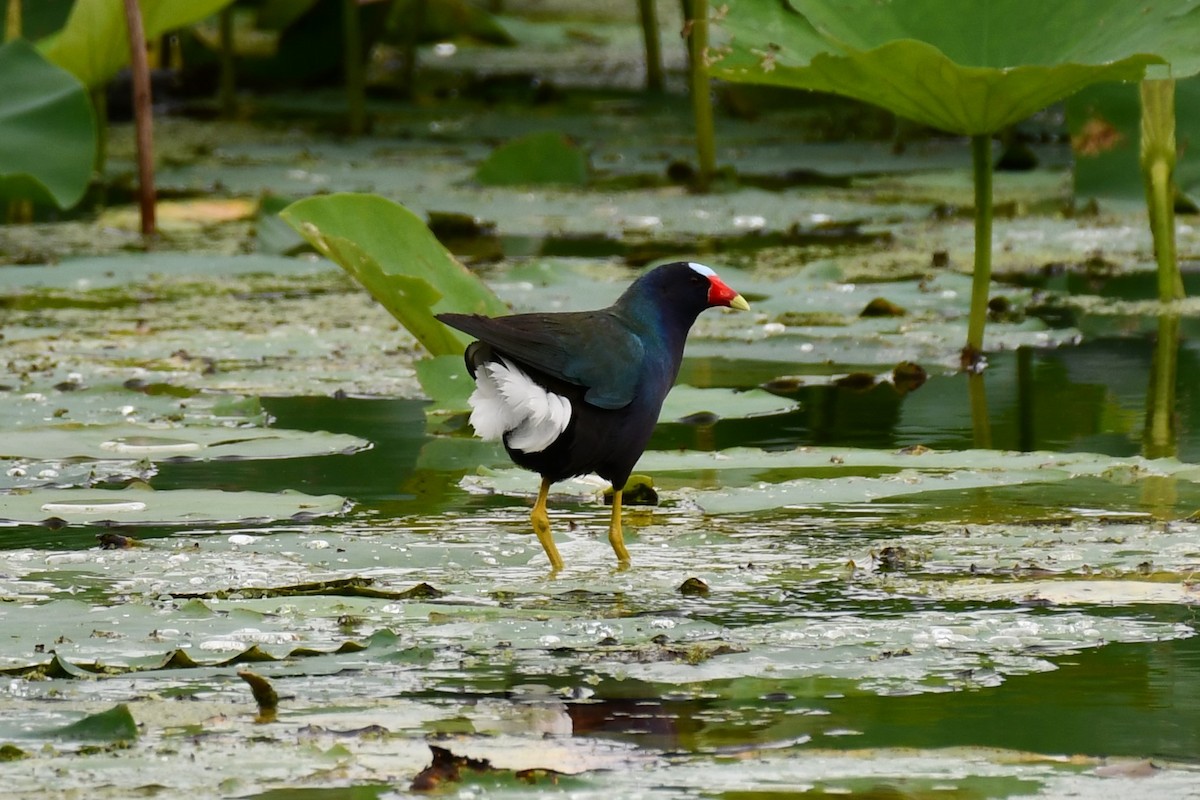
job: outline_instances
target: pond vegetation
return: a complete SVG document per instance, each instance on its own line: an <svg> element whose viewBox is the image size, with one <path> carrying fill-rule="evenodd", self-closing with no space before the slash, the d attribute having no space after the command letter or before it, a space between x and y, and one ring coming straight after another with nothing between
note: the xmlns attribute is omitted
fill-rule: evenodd
<svg viewBox="0 0 1200 800"><path fill-rule="evenodd" d="M637 4L507 1L495 16L472 4L473 38L442 31L420 46L410 75L404 40L379 42L367 67L363 135L350 135L335 51L333 79L290 90L246 62L236 119L219 120L213 93L177 98L155 121L158 236L145 240L131 200L136 160L132 123L109 120L103 176L76 206L55 176L0 234L0 444L0 770L9 796L314 798L604 796L668 798L1194 796L1200 768L1200 637L1195 637L1200 535L1200 392L1193 298L1164 303L1125 99L1113 100L1121 145L1103 168L1080 155L1079 131L1097 117L1075 97L991 138L1009 119L947 136L838 95L718 82L712 191L695 191L696 148L678 6L660 3L666 92L647 93ZM602 481L585 478L555 484L551 518L566 567L552 577L527 520L537 482L466 425L462 340L430 317L443 310L572 310L606 306L647 264L684 258L708 262L751 303L751 313L702 315L639 472L654 486L646 505L626 499L624 531L634 566L614 570ZM996 170L985 362L970 390L961 359L977 280L975 206L979 140L997 157L1020 144L1034 159L1027 170ZM1175 241L1185 295L1196 295L1195 159L1178 162ZM0 51L0 81L12 62L34 70L33 48ZM551 172L514 179L532 147ZM237 2L232 22L250 40L251 6ZM851 66L870 42L849 43L841 57ZM196 30L212 44L221 28L210 19ZM1180 101L1180 140L1195 121ZM323 0L304 13L342 12Z"/></svg>

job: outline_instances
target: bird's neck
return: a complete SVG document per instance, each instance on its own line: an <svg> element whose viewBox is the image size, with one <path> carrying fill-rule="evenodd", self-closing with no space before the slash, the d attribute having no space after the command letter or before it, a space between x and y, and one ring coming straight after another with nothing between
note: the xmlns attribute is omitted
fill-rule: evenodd
<svg viewBox="0 0 1200 800"><path fill-rule="evenodd" d="M650 298L625 296L621 298L614 310L619 318L647 345L656 345L656 349L666 354L677 370L683 354L684 346L690 328L695 321L697 315L679 307L653 302Z"/></svg>

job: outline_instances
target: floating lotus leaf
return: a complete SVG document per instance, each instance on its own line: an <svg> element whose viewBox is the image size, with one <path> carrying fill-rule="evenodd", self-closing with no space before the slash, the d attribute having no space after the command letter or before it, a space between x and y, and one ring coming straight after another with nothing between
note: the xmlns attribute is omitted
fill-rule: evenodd
<svg viewBox="0 0 1200 800"><path fill-rule="evenodd" d="M157 252L152 255L132 253L86 257L75 256L54 264L32 265L17 269L0 269L0 289L7 294L20 294L58 290L81 293L109 290L124 290L117 298L135 302L139 297L137 291L149 284L159 286L172 283L199 285L209 289L212 283L226 284L227 279L266 276L277 282L293 278L309 278L337 273L330 262L259 254L219 255L209 253Z"/></svg>
<svg viewBox="0 0 1200 800"><path fill-rule="evenodd" d="M818 507L824 505L847 505L866 504L912 496L941 492L965 492L984 488L1067 480L1069 475L1046 470L1035 472L1007 471L999 472L958 471L935 475L906 470L883 478L848 477L844 478L800 479L779 483L755 486L707 490L688 496L707 514L722 514L756 512Z"/></svg>
<svg viewBox="0 0 1200 800"><path fill-rule="evenodd" d="M749 470L759 472L783 470L809 470L859 472L875 469L897 470L942 471L969 470L1003 472L1018 471L1033 474L1039 471L1050 471L1069 477L1110 474L1155 475L1194 474L1198 466L1170 459L1123 458L1094 453L1032 452L1008 452L983 449L940 451L918 448L902 450L880 450L827 447L802 447L784 451L767 451L751 448L735 448L714 452L647 452L638 463L638 470L650 472L705 470Z"/></svg>
<svg viewBox="0 0 1200 800"><path fill-rule="evenodd" d="M101 425L117 423L139 423L186 427L266 425L269 420L258 397L214 392L204 393L177 380L176 376L147 373L145 378L133 379L118 385L109 384L90 385L92 379L112 380L103 366L79 364L80 370L48 370L31 379L23 380L19 392L0 405L0 426L18 428L43 428L53 419L58 425Z"/></svg>
<svg viewBox="0 0 1200 800"><path fill-rule="evenodd" d="M685 452L647 451L635 469L653 475L675 473L702 476L703 489L689 489L687 476L673 480L683 486L683 496L709 515L870 503L948 491L964 493L989 487L1060 483L1079 478L1097 478L1120 484L1170 476L1189 483L1200 480L1198 467L1171 459L1117 458L1089 453L1007 453L989 450L945 451L881 451L846 448L805 447L787 451L764 451L747 447L714 452ZM462 484L468 491L528 495L537 487L527 471L502 469L465 477ZM556 484L557 492L587 498L604 490L606 483L590 475ZM770 482L746 476L772 475ZM799 477L807 472L821 477Z"/></svg>
<svg viewBox="0 0 1200 800"><path fill-rule="evenodd" d="M688 386L675 386L667 396L660 417L661 421L682 420L699 415L706 419L727 418L738 418L787 412L798 407L797 403L760 390L737 391L733 390L708 388L704 389Z"/></svg>
<svg viewBox="0 0 1200 800"><path fill-rule="evenodd" d="M370 446L368 441L350 435L268 428L232 428L208 426L190 426L117 424L113 425L69 425L39 428L25 428L6 434L0 446L0 456L9 458L44 459L81 458L103 460L125 459L133 461L204 460L223 458L257 459L288 458L356 452Z"/></svg>
<svg viewBox="0 0 1200 800"><path fill-rule="evenodd" d="M477 169L476 178L484 186L515 186L557 184L571 186L584 186L588 179L588 166L586 154L557 131L543 131L518 138L497 148Z"/></svg>
<svg viewBox="0 0 1200 800"><path fill-rule="evenodd" d="M118 490L38 488L0 495L0 523L41 523L51 520L60 520L72 525L155 524L192 526L229 523L248 520L263 521L341 514L347 507L347 499L333 495L307 495L292 491L276 493L185 489L158 491L136 488Z"/></svg>
<svg viewBox="0 0 1200 800"><path fill-rule="evenodd" d="M77 487L86 487L102 483L124 483L135 479L145 481L150 479L157 471L153 464L143 460L135 461L110 459L97 461L91 460L81 462L68 460L12 459L0 459L0 491L52 486L60 488Z"/></svg>

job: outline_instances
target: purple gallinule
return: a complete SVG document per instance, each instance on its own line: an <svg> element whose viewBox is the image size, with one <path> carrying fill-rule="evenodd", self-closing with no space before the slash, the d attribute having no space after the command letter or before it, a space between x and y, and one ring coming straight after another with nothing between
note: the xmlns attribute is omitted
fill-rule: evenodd
<svg viewBox="0 0 1200 800"><path fill-rule="evenodd" d="M679 372L687 334L700 313L710 307L750 308L744 298L724 283L710 267L691 262L673 262L650 270L633 282L611 307L592 311L519 314L495 318L446 312L437 319L478 339L466 349L464 361L477 386L470 399L470 422L481 439L501 440L515 464L541 474L542 482L531 516L532 526L555 571L564 565L552 538L546 507L548 491L553 482L592 472L613 483L614 494L608 538L621 565L630 563L621 528L621 493L657 422L661 407Z"/></svg>

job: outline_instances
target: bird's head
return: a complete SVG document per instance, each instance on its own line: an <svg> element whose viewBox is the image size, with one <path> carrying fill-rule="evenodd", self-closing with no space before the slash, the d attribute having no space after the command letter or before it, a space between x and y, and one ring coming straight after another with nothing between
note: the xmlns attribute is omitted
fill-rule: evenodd
<svg viewBox="0 0 1200 800"><path fill-rule="evenodd" d="M678 339L679 345L696 319L705 310L713 307L750 308L745 299L721 280L711 268L698 263L681 261L661 265L645 273L627 288L613 309L636 325L648 325L673 339Z"/></svg>
<svg viewBox="0 0 1200 800"><path fill-rule="evenodd" d="M716 307L720 306L729 307L739 310L749 310L750 306L742 296L731 288L718 277L714 270L705 265L694 262L683 262L698 278L689 277L689 281L694 284L701 285L707 283L707 290L706 295L707 307Z"/></svg>
<svg viewBox="0 0 1200 800"><path fill-rule="evenodd" d="M682 321L686 330L703 310L714 307L729 307L742 310L749 310L749 305L743 297L731 288L708 266L694 262L679 261L661 265L645 273L628 288L617 304L633 312L634 317L651 318L664 314Z"/></svg>

